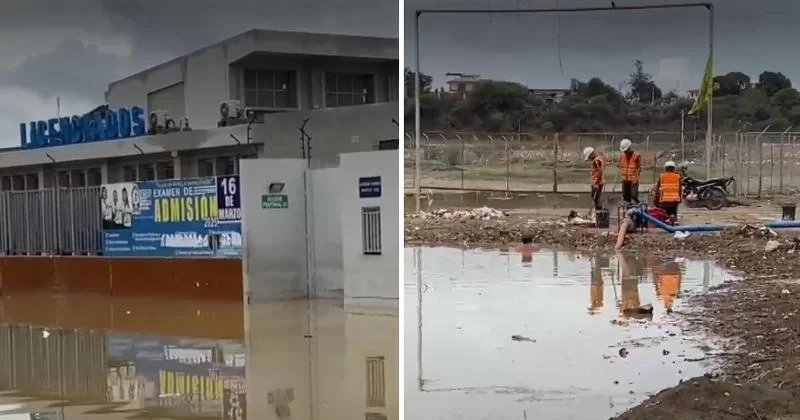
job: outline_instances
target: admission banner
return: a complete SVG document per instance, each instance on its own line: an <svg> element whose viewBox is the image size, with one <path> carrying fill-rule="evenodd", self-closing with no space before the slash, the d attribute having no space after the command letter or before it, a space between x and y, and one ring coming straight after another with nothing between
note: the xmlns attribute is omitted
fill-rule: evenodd
<svg viewBox="0 0 800 420"><path fill-rule="evenodd" d="M103 217L104 256L150 256L165 257L186 256L241 255L241 215L237 176L108 184L101 186L101 205Z"/></svg>

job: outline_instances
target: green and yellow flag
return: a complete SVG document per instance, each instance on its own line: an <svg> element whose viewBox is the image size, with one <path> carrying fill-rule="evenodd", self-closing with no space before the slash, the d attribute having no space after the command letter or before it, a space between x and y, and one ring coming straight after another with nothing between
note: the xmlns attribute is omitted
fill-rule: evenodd
<svg viewBox="0 0 800 420"><path fill-rule="evenodd" d="M688 114L693 114L698 112L704 108L712 98L713 86L713 56L710 52L703 76L703 77L697 98Z"/></svg>

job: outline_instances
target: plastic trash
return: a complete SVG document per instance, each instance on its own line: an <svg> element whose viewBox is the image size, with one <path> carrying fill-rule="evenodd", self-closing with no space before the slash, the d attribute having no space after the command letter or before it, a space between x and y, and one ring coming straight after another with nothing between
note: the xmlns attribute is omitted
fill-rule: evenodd
<svg viewBox="0 0 800 420"><path fill-rule="evenodd" d="M690 232L680 231L676 231L674 234L674 238L677 239L681 240L687 238L691 235Z"/></svg>

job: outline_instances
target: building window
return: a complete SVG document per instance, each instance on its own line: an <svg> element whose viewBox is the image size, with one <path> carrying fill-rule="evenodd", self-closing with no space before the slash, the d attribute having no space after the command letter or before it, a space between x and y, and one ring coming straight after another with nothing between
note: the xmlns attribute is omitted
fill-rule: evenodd
<svg viewBox="0 0 800 420"><path fill-rule="evenodd" d="M209 177L215 175L214 170L214 163L211 159L205 158L199 158L197 162L198 166L198 177Z"/></svg>
<svg viewBox="0 0 800 420"><path fill-rule="evenodd" d="M38 174L27 174L26 177L26 189L31 190L35 190L39 189L39 178Z"/></svg>
<svg viewBox="0 0 800 420"><path fill-rule="evenodd" d="M85 173L81 170L73 170L71 175L70 182L70 187L86 187L86 180Z"/></svg>
<svg viewBox="0 0 800 420"><path fill-rule="evenodd" d="M139 181L152 181L156 179L155 166L153 163L145 163L139 165Z"/></svg>
<svg viewBox="0 0 800 420"><path fill-rule="evenodd" d="M138 179L136 166L132 165L126 165L124 166L123 167L123 182L134 182Z"/></svg>
<svg viewBox="0 0 800 420"><path fill-rule="evenodd" d="M175 178L174 165L174 161L165 161L156 163L156 167L157 177L158 180L166 180Z"/></svg>
<svg viewBox="0 0 800 420"><path fill-rule="evenodd" d="M70 177L69 172L65 171L59 171L57 176L58 178L58 187L63 188L69 188L70 186Z"/></svg>
<svg viewBox="0 0 800 420"><path fill-rule="evenodd" d="M233 175L236 174L236 166L234 157L222 157L216 159L216 175L219 176Z"/></svg>
<svg viewBox="0 0 800 420"><path fill-rule="evenodd" d="M100 168L89 168L87 171L87 186L98 186L102 184L102 176Z"/></svg>
<svg viewBox="0 0 800 420"><path fill-rule="evenodd" d="M8 191L12 189L12 184L11 177L6 175L7 176L2 176L2 180L0 181L2 184L2 190L4 191Z"/></svg>
<svg viewBox="0 0 800 420"><path fill-rule="evenodd" d="M244 103L245 107L267 108L297 108L296 72L291 70L266 70L244 69Z"/></svg>
<svg viewBox="0 0 800 420"><path fill-rule="evenodd" d="M368 74L332 73L326 73L325 78L326 107L337 107L359 105L367 104L375 102L375 90L374 75Z"/></svg>
<svg viewBox="0 0 800 420"><path fill-rule="evenodd" d="M12 189L16 191L23 190L25 189L25 180L24 176L20 175L13 175L12 178Z"/></svg>

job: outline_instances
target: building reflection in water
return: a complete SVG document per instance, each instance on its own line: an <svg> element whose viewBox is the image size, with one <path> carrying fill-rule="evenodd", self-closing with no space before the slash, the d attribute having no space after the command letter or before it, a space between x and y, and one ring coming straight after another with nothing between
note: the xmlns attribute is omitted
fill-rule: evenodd
<svg viewBox="0 0 800 420"><path fill-rule="evenodd" d="M106 299L99 297L65 297L17 296L0 300L0 391L16 391L0 396L0 404L23 404L17 412L54 411L69 418L108 419L136 417L246 419L249 413L258 413L258 419L303 419L336 418L398 419L398 321L396 309L387 313L346 313L340 305L325 301L298 301L250 305L244 313L242 305L201 302ZM77 318L58 308L88 308L95 316ZM208 316L229 322L209 322ZM231 337L230 331L239 332L238 337ZM189 332L183 335L174 334L181 330Z"/></svg>

